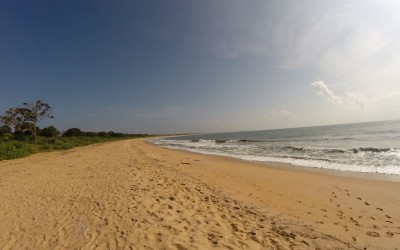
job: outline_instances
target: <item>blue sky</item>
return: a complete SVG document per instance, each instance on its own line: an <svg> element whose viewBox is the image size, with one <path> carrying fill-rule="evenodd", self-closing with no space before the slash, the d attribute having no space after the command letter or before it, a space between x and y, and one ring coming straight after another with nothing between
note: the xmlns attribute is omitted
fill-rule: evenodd
<svg viewBox="0 0 400 250"><path fill-rule="evenodd" d="M43 122L42 126L53 124L62 130L72 127L95 131L102 130L151 133L208 132L251 130L357 122L400 118L400 30L399 1L391 0L318 1L314 0L245 1L235 0L163 1L148 0L144 1L0 1L0 112L27 101L43 100L54 106L54 120Z"/></svg>

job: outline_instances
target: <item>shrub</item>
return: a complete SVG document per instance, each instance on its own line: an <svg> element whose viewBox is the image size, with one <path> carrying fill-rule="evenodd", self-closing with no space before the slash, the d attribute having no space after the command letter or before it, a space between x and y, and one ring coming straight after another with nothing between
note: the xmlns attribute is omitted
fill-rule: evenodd
<svg viewBox="0 0 400 250"><path fill-rule="evenodd" d="M98 132L97 135L101 137L105 137L109 135L105 132Z"/></svg>
<svg viewBox="0 0 400 250"><path fill-rule="evenodd" d="M30 141L32 141L32 135L31 137L30 132L27 132L15 131L13 135L13 140L29 142Z"/></svg>
<svg viewBox="0 0 400 250"><path fill-rule="evenodd" d="M9 133L5 133L1 135L1 139L4 141L8 141L12 139L13 138L13 134Z"/></svg>
<svg viewBox="0 0 400 250"><path fill-rule="evenodd" d="M0 126L0 136L2 136L6 134L12 134L12 130L11 127L10 127L6 125L2 125L4 126Z"/></svg>
<svg viewBox="0 0 400 250"><path fill-rule="evenodd" d="M43 144L45 145L42 145L40 149L44 151L48 151L49 150L52 148L51 145L47 144Z"/></svg>
<svg viewBox="0 0 400 250"><path fill-rule="evenodd" d="M29 145L24 143L12 141L13 142L5 142L0 144L0 160L6 160L10 159L21 158L27 156L31 154L33 150L32 149Z"/></svg>

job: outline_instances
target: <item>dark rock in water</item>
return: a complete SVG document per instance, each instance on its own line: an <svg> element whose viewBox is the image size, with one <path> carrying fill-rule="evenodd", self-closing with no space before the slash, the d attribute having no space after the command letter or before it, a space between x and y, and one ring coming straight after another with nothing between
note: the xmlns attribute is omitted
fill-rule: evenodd
<svg viewBox="0 0 400 250"><path fill-rule="evenodd" d="M389 148L382 148L366 147L362 147L358 149L361 151L370 152L386 152L392 150Z"/></svg>
<svg viewBox="0 0 400 250"><path fill-rule="evenodd" d="M374 152L372 153L386 152L391 150L391 148L382 148L366 147L359 147L361 148L356 149L358 148L353 148L353 152L355 153L362 152Z"/></svg>
<svg viewBox="0 0 400 250"><path fill-rule="evenodd" d="M330 153L345 153L346 151L338 149L331 149L327 151Z"/></svg>
<svg viewBox="0 0 400 250"><path fill-rule="evenodd" d="M199 139L192 139L191 142L199 142Z"/></svg>
<svg viewBox="0 0 400 250"><path fill-rule="evenodd" d="M216 143L225 143L227 141L225 140L215 140Z"/></svg>

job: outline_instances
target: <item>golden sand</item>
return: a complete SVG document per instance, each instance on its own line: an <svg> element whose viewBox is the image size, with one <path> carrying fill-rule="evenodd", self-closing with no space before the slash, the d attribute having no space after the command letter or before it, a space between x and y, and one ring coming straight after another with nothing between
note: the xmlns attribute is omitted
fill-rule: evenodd
<svg viewBox="0 0 400 250"><path fill-rule="evenodd" d="M400 183L361 179L270 167L226 158L175 151L150 145L142 140L128 140L95 145L59 152L37 154L23 159L0 162L0 249L215 249L364 249L394 249L400 246Z"/></svg>

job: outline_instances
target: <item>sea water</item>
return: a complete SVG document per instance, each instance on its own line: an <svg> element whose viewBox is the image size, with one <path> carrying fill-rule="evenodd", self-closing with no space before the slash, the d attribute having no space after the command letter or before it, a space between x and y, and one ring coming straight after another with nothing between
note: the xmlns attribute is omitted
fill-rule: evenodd
<svg viewBox="0 0 400 250"><path fill-rule="evenodd" d="M327 169L356 172L389 174L400 175L400 120L386 121L326 126L297 128L257 131L205 134L172 137L154 140L154 143L171 148L181 149L201 153L233 157L252 161L288 163L296 166Z"/></svg>

